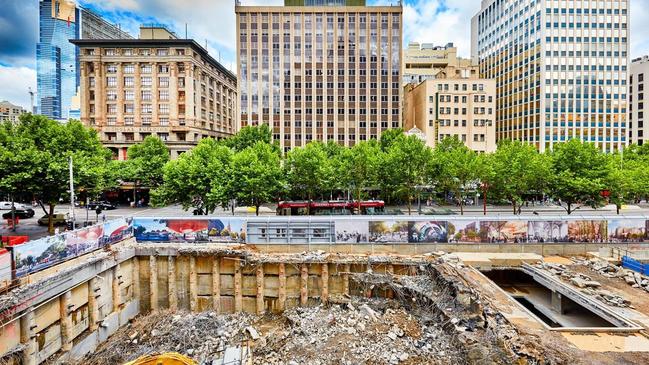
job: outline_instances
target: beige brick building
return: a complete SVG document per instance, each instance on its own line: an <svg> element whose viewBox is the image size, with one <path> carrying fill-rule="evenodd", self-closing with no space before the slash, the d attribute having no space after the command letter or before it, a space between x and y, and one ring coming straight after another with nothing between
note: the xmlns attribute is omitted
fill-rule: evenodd
<svg viewBox="0 0 649 365"><path fill-rule="evenodd" d="M478 75L479 71L479 66L472 64L471 60L457 57L457 49L451 42L444 46L437 46L427 43L410 42L404 51L403 56L403 81L404 85L410 83L418 83L427 79L434 79L438 73L443 71L448 75L463 74L462 77L468 77L472 74Z"/></svg>
<svg viewBox="0 0 649 365"><path fill-rule="evenodd" d="M480 152L493 152L496 148L495 104L496 87L495 80L480 79L475 75L471 77L458 77L454 75L448 76L443 71L434 79L429 79L417 84L410 84L405 87L404 102L404 129L408 131L416 127L423 133L428 146L435 147L438 142L447 137L455 136L471 149Z"/></svg>
<svg viewBox="0 0 649 365"><path fill-rule="evenodd" d="M302 146L313 140L337 142L342 145L351 146L360 141L380 138L381 131L401 126L400 109L401 96L402 6L344 6L364 4L363 1L307 1L290 1L301 6L236 6L237 22L237 62L238 66L241 126L264 124L271 125L274 140L278 141L285 151L293 147Z"/></svg>
<svg viewBox="0 0 649 365"><path fill-rule="evenodd" d="M7 101L0 101L0 122L10 121L14 123L18 122L20 115L26 112L26 110L20 106L15 105Z"/></svg>
<svg viewBox="0 0 649 365"><path fill-rule="evenodd" d="M649 56L645 56L633 59L629 67L629 110L628 114L629 127L628 136L629 143L634 143L639 145L643 145L645 140L649 139L649 123L644 123L644 112L649 110L649 108L645 108L645 101L649 100L644 98L645 92L645 86L649 86L649 60ZM647 91L649 91L649 87L647 87Z"/></svg>
<svg viewBox="0 0 649 365"><path fill-rule="evenodd" d="M210 137L221 139L236 133L237 89L236 77L209 55L205 49L190 39L177 39L173 33L158 28L152 29L141 29L141 35L147 39L99 40L77 40L71 41L80 47L81 90L81 119L83 123L98 130L103 144L112 150L119 159L125 159L128 146L141 141L148 135L156 135L168 145L172 159L195 146L202 138Z"/></svg>

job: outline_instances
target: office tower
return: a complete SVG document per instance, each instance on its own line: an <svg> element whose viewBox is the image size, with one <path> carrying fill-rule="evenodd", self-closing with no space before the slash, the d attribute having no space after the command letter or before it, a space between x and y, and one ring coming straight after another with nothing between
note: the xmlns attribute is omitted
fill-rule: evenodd
<svg viewBox="0 0 649 365"><path fill-rule="evenodd" d="M438 72L434 78L429 78L419 83L410 83L405 87L404 98L404 127L407 132L415 128L421 132L427 145L433 148L443 139L449 137L456 137L472 150L479 152L493 152L496 148L495 107L496 84L495 80L483 79L478 78L477 72L470 73L470 68L463 73L461 69L454 69L454 73L448 75L443 71Z"/></svg>
<svg viewBox="0 0 649 365"><path fill-rule="evenodd" d="M104 39L131 38L128 34L108 23L89 10L79 7L71 0L39 0L39 41L37 45L37 106L40 113L54 119L65 120L70 116L72 98L77 93L79 84L78 53L76 46L68 41L72 39Z"/></svg>
<svg viewBox="0 0 649 365"><path fill-rule="evenodd" d="M461 58L457 56L457 49L453 43L449 43L445 46L435 46L429 43L424 43L410 42L403 52L403 84L422 82L427 79L434 79L437 74L443 71L446 75L455 74L457 70L469 70L469 72L479 72L478 66L472 64L471 60Z"/></svg>
<svg viewBox="0 0 649 365"><path fill-rule="evenodd" d="M644 100L646 80L649 76L649 56L645 56L635 59L631 63L629 73L629 133L629 143L634 143L639 145L643 145L644 141L649 135L649 127L644 125L645 98Z"/></svg>
<svg viewBox="0 0 649 365"><path fill-rule="evenodd" d="M577 0L568 1L546 0L482 0L480 12L472 18L472 58L480 64L481 77L497 79L497 139L515 139L533 143L541 151L552 149L553 145L574 138L594 143L604 151L610 152L621 148L627 144L627 61L629 45L628 38L628 0L613 1Z"/></svg>
<svg viewBox="0 0 649 365"><path fill-rule="evenodd" d="M95 40L89 39L72 41L80 50L80 106L81 121L97 130L103 144L112 150L117 158L125 160L128 147L151 135L157 136L165 142L174 158L195 146L202 138L211 137L218 139L228 137L236 132L237 81L235 76L208 54L206 50L191 39L178 39L175 34L160 26L144 26L140 32L143 39Z"/></svg>
<svg viewBox="0 0 649 365"><path fill-rule="evenodd" d="M236 6L237 24L237 56L240 98L240 126L266 124L272 128L274 140L279 142L285 151L293 147L302 146L311 141L333 141L349 147L360 141L378 139L384 130L400 126L402 27L402 6L365 6L364 1L306 0L287 1L285 3L299 6Z"/></svg>

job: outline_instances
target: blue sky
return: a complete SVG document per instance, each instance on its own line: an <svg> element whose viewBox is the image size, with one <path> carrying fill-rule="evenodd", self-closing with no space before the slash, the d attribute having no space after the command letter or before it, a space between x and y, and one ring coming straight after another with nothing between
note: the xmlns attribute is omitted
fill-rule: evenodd
<svg viewBox="0 0 649 365"><path fill-rule="evenodd" d="M81 4L93 10L136 36L140 23L156 22L170 25L179 35L184 36L185 24L188 23L188 36L204 46L207 41L208 51L226 67L236 71L236 57L234 0L76 0ZM35 50L38 39L38 0L0 0L0 86L0 100L8 100L25 107L29 106L28 86L36 90ZM404 0L404 42L415 41L432 43L443 45L452 41L459 49L460 56L468 57L470 52L470 20L480 7L480 0ZM636 57L649 53L649 7L645 6L648 0L631 0L631 56ZM241 0L243 5L282 5L284 0ZM396 3L398 0L367 0L370 5Z"/></svg>

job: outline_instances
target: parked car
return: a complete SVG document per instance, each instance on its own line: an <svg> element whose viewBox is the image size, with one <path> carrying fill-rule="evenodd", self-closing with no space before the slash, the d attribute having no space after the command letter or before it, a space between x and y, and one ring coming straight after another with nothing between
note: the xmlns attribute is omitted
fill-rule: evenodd
<svg viewBox="0 0 649 365"><path fill-rule="evenodd" d="M19 218L20 219L27 219L32 218L35 214L34 210L32 209L16 209L15 212L15 216ZM4 219L11 219L12 217L12 213L10 209L9 211L3 214L2 217Z"/></svg>
<svg viewBox="0 0 649 365"><path fill-rule="evenodd" d="M53 224L54 225L65 225L67 222L66 215L64 214L54 214L52 218ZM38 224L42 226L47 226L49 221L49 215L45 215L38 219Z"/></svg>
<svg viewBox="0 0 649 365"><path fill-rule="evenodd" d="M1 201L0 204L0 210L11 210L12 208L12 203L7 201ZM27 205L20 203L15 202L14 205L15 209L18 210L18 209L25 210L30 209Z"/></svg>
<svg viewBox="0 0 649 365"><path fill-rule="evenodd" d="M93 210L99 208L103 210L112 210L117 209L116 205L110 202L106 201L92 201L94 202L90 202L89 201L88 208Z"/></svg>

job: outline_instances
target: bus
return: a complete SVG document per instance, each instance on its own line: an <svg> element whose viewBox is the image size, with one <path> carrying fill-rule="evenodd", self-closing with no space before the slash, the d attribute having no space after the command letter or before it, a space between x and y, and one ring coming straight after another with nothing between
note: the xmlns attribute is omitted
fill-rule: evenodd
<svg viewBox="0 0 649 365"><path fill-rule="evenodd" d="M277 208L277 215L282 216L311 215L349 215L353 214L370 215L377 215L384 214L385 210L385 203L379 200L363 201L359 202L357 201L334 200L330 201L280 201Z"/></svg>

